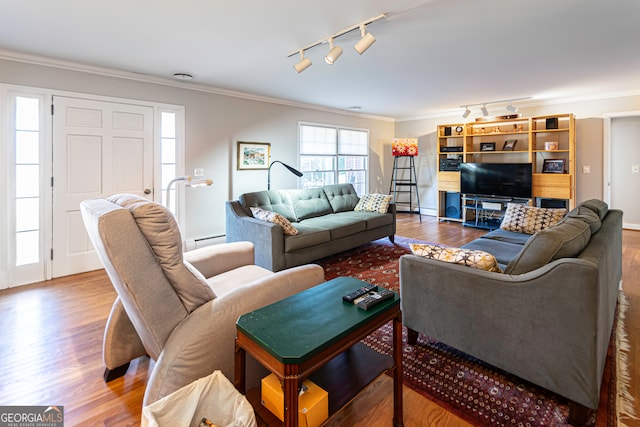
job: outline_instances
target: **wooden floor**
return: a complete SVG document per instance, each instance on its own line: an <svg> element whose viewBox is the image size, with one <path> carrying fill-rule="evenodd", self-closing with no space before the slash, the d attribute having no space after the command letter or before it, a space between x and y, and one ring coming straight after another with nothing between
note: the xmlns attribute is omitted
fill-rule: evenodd
<svg viewBox="0 0 640 427"><path fill-rule="evenodd" d="M103 366L101 356L102 336L106 319L115 294L104 272L100 270L21 287L0 291L0 405L64 405L66 426L136 426L140 424L142 399L146 382L153 364L147 358L134 361L125 376L107 384L102 380ZM625 230L623 238L623 287L630 303L626 323L631 346L629 358L631 366L631 394L636 397L636 413L640 413L640 232ZM392 417L392 381L388 376L382 375L350 403L326 423L331 426L390 426ZM423 216L422 224L416 215L400 214L398 218L397 235L458 246L476 238L486 231L463 227L458 224L438 223L434 218ZM404 395L404 420L406 426L461 426L466 424L405 386ZM640 426L639 422L625 421L628 426Z"/></svg>

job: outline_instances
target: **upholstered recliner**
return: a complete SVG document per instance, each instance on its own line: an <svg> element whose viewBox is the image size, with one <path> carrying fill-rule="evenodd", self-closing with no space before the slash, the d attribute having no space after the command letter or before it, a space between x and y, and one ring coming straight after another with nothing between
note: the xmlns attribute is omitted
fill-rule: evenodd
<svg viewBox="0 0 640 427"><path fill-rule="evenodd" d="M82 217L91 240L117 293L104 333L103 355L106 368L105 379L125 374L129 361L148 354L155 362L144 397L145 406L184 386L219 369L233 381L236 322L239 316L325 281L323 269L316 265L306 265L275 273L254 265L253 243L241 242L211 246L183 253L180 232L172 213L161 205L130 194L121 194L102 199L92 199L81 202ZM259 374L254 373L256 382Z"/></svg>

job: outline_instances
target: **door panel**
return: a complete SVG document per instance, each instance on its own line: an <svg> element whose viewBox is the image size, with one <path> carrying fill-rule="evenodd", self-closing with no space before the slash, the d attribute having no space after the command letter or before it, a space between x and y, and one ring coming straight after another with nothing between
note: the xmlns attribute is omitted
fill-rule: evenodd
<svg viewBox="0 0 640 427"><path fill-rule="evenodd" d="M53 199L53 277L57 277L102 268L89 241L79 210L79 203L88 198L104 197L116 193L127 192L152 199L154 194L144 195L144 188L153 188L153 107L54 96L53 139L53 174L54 178Z"/></svg>

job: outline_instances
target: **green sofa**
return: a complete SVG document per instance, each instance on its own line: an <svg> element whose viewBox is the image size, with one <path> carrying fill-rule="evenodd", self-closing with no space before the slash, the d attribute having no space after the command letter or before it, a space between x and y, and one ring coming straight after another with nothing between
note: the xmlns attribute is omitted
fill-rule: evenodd
<svg viewBox="0 0 640 427"><path fill-rule="evenodd" d="M311 189L269 190L242 194L237 201L226 201L226 242L249 241L255 245L255 264L275 272L287 268L304 264L356 247L368 242L388 236L393 241L396 229L396 205L390 202L387 213L360 211L353 211L360 199L351 184L338 184ZM275 223L254 218L251 209L253 207L275 212L286 218L298 231L297 235L284 234L283 227Z"/></svg>
<svg viewBox="0 0 640 427"><path fill-rule="evenodd" d="M414 342L419 332L569 399L572 419L580 419L579 414L598 407L602 379L622 275L622 211L610 209L601 200L590 200L582 203L556 224L532 235L497 229L462 247L493 253L504 272L491 272L407 254L400 259L400 279L403 323L409 330L410 342Z"/></svg>

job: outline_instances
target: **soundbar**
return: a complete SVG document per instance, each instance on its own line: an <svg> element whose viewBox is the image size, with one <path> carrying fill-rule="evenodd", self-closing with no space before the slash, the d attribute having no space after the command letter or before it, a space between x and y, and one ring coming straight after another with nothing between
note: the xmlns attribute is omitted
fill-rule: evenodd
<svg viewBox="0 0 640 427"><path fill-rule="evenodd" d="M461 146L447 146L445 147L440 147L441 152L461 152L463 151L463 147Z"/></svg>

